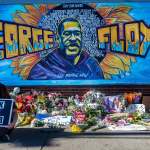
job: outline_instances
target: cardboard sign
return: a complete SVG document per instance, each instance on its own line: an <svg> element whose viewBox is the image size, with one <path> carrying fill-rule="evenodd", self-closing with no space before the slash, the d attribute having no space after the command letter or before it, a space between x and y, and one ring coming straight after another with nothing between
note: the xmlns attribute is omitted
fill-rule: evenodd
<svg viewBox="0 0 150 150"><path fill-rule="evenodd" d="M130 104L127 109L126 112L131 113L138 112L142 114L145 113L145 105L143 104Z"/></svg>
<svg viewBox="0 0 150 150"><path fill-rule="evenodd" d="M13 106L14 100L12 99L0 99L0 127L6 127L10 124L11 120Z"/></svg>

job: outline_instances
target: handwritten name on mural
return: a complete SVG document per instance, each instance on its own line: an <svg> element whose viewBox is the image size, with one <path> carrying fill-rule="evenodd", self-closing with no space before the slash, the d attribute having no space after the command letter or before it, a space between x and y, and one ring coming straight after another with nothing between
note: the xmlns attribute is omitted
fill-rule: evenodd
<svg viewBox="0 0 150 150"><path fill-rule="evenodd" d="M150 27L147 26L144 22L145 21L135 21L137 22L132 22L126 23L120 27L122 27L122 30L121 30L119 25L111 25L103 27L98 28L97 32L98 36L98 45L99 49L109 49L114 52L122 52L131 55L135 55L144 57L147 53L149 49L150 45Z"/></svg>
<svg viewBox="0 0 150 150"><path fill-rule="evenodd" d="M54 40L54 35L53 31L49 30L46 30L38 28L25 25L16 24L14 23L4 22L0 21L0 59L9 58L10 58L23 55L28 53L32 53L37 52L51 48L53 48Z"/></svg>

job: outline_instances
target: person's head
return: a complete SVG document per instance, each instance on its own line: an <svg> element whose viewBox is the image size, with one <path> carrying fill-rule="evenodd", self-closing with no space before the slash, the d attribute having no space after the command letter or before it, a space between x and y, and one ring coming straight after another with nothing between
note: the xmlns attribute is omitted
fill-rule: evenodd
<svg viewBox="0 0 150 150"><path fill-rule="evenodd" d="M75 19L71 18L67 18L63 20L62 21L59 25L58 28L58 34L60 49L62 53L66 56L74 57L78 56L81 52L82 48L82 37L81 26L79 22Z"/></svg>

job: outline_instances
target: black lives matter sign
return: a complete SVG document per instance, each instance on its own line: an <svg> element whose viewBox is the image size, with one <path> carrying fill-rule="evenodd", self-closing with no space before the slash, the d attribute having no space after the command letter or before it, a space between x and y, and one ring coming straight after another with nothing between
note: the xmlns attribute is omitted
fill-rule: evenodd
<svg viewBox="0 0 150 150"><path fill-rule="evenodd" d="M0 99L0 127L4 127L8 126L8 125L11 121L12 112L14 100L12 99Z"/></svg>

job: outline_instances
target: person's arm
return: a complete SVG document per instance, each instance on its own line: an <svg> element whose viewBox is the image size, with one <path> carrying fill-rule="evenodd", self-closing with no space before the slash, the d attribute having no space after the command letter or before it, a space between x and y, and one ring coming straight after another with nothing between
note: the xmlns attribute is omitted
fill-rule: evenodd
<svg viewBox="0 0 150 150"><path fill-rule="evenodd" d="M18 117L16 109L16 107L14 107L12 113L12 118L13 116L12 120L13 121L9 124L7 128L15 128L15 127Z"/></svg>

